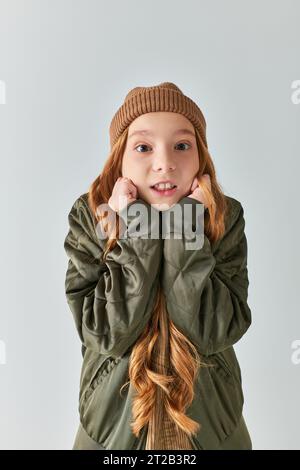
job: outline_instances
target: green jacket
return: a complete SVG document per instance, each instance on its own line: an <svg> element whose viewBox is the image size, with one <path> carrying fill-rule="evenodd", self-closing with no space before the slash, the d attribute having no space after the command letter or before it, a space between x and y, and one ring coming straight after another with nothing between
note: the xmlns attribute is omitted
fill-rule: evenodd
<svg viewBox="0 0 300 470"><path fill-rule="evenodd" d="M216 449L233 431L241 418L244 401L241 372L233 346L246 332L251 323L251 311L247 303L248 289L247 254L244 213L241 203L233 198L226 196L231 208L225 221L226 229L222 239L212 244L204 234L204 243L201 249L185 250L185 239L128 237L119 239L114 249L108 253L106 263L100 260L105 243L98 235L88 204L86 192L75 201L68 216L69 230L63 245L69 259L65 282L66 297L82 344L83 363L81 372L78 409L81 422L88 435L106 449L145 449L146 428L137 439L130 429L132 397L131 384L119 392L120 388L128 379L128 365L132 347L146 326L152 314L159 284L163 287L169 316L177 327L194 343L198 350L213 367L201 367L195 386L195 398L186 412L191 418L201 424L201 429L193 439L194 449ZM139 198L121 211L122 218L130 206L141 203L150 211L150 205ZM204 205L194 199L185 196L178 204ZM135 218L128 216L128 222Z"/></svg>

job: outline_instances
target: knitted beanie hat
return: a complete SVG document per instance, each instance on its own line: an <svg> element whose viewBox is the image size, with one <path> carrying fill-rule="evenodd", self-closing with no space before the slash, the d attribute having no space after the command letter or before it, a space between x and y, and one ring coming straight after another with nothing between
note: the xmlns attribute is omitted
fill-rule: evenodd
<svg viewBox="0 0 300 470"><path fill-rule="evenodd" d="M206 131L206 121L200 109L193 100L183 94L181 90L174 84L170 82L164 82L156 86L144 87L135 87L127 94L123 103L114 115L109 128L111 149L118 138L134 119L143 114L151 112L165 111L179 113L185 116L200 132L204 144L207 148Z"/></svg>

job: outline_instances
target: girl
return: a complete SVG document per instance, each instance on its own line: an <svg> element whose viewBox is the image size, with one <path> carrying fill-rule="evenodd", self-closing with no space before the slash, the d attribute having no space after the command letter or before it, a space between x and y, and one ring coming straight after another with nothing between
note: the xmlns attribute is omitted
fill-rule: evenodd
<svg viewBox="0 0 300 470"><path fill-rule="evenodd" d="M241 372L233 346L246 332L251 323L251 311L248 305L247 245L243 207L238 200L223 194L218 182L206 139L206 122L200 108L173 83L165 82L153 87L137 87L129 92L110 124L111 153L101 173L90 186L89 191L76 199L69 214L69 231L63 244L69 258L65 284L66 295L82 344L83 361L80 380L79 407L80 423L73 449L252 449L252 442L242 413L244 401ZM188 205L191 210L190 228L194 227L202 214L204 243L201 248L186 249L191 232L177 233L178 219L185 211L176 212L176 227L169 224L167 237L162 232L162 217L177 206L181 209ZM142 224L136 213L143 214ZM131 230L139 225L142 231Z"/></svg>

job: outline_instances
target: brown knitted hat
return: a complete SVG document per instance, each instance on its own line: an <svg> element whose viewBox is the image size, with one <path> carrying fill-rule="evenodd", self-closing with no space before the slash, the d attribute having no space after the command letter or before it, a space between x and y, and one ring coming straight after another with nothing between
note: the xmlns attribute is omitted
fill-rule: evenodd
<svg viewBox="0 0 300 470"><path fill-rule="evenodd" d="M184 95L180 89L174 84L170 82L164 82L156 86L146 87L135 87L127 94L123 103L114 116L111 122L109 130L110 136L110 144L112 148L118 138L134 119L143 114L151 112L165 111L179 113L185 116L200 132L204 144L207 148L206 131L206 121L201 111L194 101Z"/></svg>

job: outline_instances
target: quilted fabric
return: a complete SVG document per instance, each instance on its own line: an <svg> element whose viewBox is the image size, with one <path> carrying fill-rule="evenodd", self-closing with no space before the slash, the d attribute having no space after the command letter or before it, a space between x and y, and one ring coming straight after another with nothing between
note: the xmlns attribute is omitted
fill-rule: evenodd
<svg viewBox="0 0 300 470"><path fill-rule="evenodd" d="M90 438L106 449L135 449L150 446L169 449L188 449L190 444L199 449L217 449L233 433L241 419L244 400L241 373L233 346L245 334L251 323L251 310L248 304L247 242L243 206L236 199L226 196L230 208L226 221L226 229L223 237L212 245L205 235L203 246L198 249L185 250L185 239L156 239L138 237L119 239L114 249L109 252L105 262L100 260L104 247L104 242L98 238L95 224L85 193L75 200L68 217L69 230L63 244L69 260L65 279L66 296L82 346L83 358L80 383L79 404L80 422ZM129 387L119 394L120 387L127 379L130 351L151 318L159 286L163 287L168 315L176 326L194 345L212 367L203 368L195 386L195 398L188 411L189 417L202 424L199 433L190 442L185 434L173 428L162 413L158 414L148 432L136 437L130 429L133 390ZM168 350L156 350L156 367L168 367ZM194 199L185 197L178 204L203 205ZM113 360L108 371L102 372L102 365L109 357ZM131 210L137 204L141 204L149 210L147 203L139 200L128 205ZM161 318L161 326L166 336L166 318ZM162 353L164 358L161 364L158 359ZM101 373L101 381L96 378Z"/></svg>

